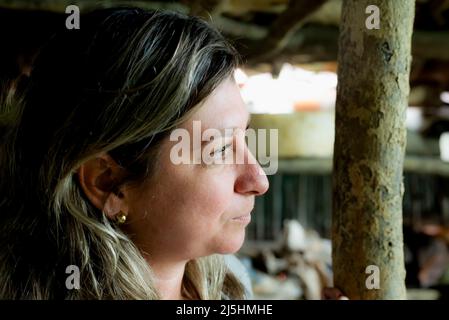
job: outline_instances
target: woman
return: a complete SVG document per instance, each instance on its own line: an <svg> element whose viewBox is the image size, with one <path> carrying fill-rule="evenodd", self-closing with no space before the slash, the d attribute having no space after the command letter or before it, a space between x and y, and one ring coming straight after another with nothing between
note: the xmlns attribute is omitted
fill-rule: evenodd
<svg viewBox="0 0 449 320"><path fill-rule="evenodd" d="M42 49L38 55L20 100L7 108L9 129L2 145L0 217L0 299L199 299L246 298L246 290L224 261L222 255L236 252L241 247L255 197L267 191L268 181L260 167L251 160L241 164L175 164L169 156L177 141L170 140L170 133L179 128L192 133L195 121L200 121L202 129L247 128L248 114L232 75L238 63L237 53L218 32L199 19L168 12L149 12L139 9L122 8L102 10L81 16L81 30L61 29ZM246 159L253 159L241 135L212 140L213 157L227 158L231 149L244 154ZM67 266L79 268L79 289L67 289Z"/></svg>

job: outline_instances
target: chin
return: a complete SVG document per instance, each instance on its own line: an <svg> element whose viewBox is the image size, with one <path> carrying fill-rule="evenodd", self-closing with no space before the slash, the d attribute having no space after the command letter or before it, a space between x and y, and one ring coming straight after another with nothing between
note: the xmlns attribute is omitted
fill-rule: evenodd
<svg viewBox="0 0 449 320"><path fill-rule="evenodd" d="M226 237L226 239L220 242L220 244L216 253L223 254L231 254L235 253L240 250L244 242L245 238L245 230L243 229L237 234L235 234L231 236Z"/></svg>

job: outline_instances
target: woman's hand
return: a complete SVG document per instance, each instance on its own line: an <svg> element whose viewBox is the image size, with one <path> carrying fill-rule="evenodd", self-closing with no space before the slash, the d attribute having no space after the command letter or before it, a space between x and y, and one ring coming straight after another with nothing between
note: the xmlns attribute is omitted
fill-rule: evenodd
<svg viewBox="0 0 449 320"><path fill-rule="evenodd" d="M338 288L324 288L322 292L322 299L325 300L349 300L349 298L342 293Z"/></svg>

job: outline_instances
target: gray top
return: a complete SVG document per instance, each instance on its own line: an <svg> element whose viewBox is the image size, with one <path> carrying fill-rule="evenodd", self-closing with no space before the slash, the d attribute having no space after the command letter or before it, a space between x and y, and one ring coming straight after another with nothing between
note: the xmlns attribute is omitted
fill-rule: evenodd
<svg viewBox="0 0 449 320"><path fill-rule="evenodd" d="M244 288L247 299L253 299L253 294L250 276L246 268L235 255L224 255L225 262L230 270L235 276L242 284Z"/></svg>

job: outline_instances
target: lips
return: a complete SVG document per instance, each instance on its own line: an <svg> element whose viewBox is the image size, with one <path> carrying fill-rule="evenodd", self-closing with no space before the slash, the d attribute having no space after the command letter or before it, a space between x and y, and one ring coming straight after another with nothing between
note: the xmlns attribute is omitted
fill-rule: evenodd
<svg viewBox="0 0 449 320"><path fill-rule="evenodd" d="M253 201L246 211L241 211L242 213L238 216L231 218L232 221L239 222L243 224L249 224L251 220L251 214L254 209L254 203ZM244 213L245 212L247 213Z"/></svg>
<svg viewBox="0 0 449 320"><path fill-rule="evenodd" d="M251 214L247 214L240 216L239 216L231 219L234 221L244 223L249 223L251 220Z"/></svg>

